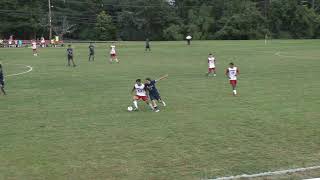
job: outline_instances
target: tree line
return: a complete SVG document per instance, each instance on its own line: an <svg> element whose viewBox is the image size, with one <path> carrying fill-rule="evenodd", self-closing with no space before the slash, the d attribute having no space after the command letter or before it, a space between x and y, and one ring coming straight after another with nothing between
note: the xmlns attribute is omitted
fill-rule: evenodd
<svg viewBox="0 0 320 180"><path fill-rule="evenodd" d="M58 35L66 39L97 40L143 40L147 38L154 40L182 40L188 34L192 35L194 39L204 40L211 39L260 39L266 36L274 38L320 38L320 0L51 0L52 20L52 28L54 35ZM43 36L48 38L49 25L48 10L48 0L0 0L0 24L0 38L6 38L12 34L17 38L24 39L28 39L37 38Z"/></svg>

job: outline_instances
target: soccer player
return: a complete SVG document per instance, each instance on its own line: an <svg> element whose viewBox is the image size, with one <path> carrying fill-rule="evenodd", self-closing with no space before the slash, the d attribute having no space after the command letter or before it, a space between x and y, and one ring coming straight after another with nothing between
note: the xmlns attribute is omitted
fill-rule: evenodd
<svg viewBox="0 0 320 180"><path fill-rule="evenodd" d="M147 89L149 93L149 96L152 102L153 106L153 108L157 111L159 111L159 109L158 109L156 101L158 101L158 102L163 104L163 106L166 106L166 103L162 100L160 95L156 87L156 83L159 81L164 79L168 77L168 75L165 75L165 76L158 78L160 79L154 80L149 79L151 78L146 78L146 81L145 86Z"/></svg>
<svg viewBox="0 0 320 180"><path fill-rule="evenodd" d="M214 77L215 75L216 77L216 68L215 70L216 64L216 59L214 55L210 53L208 59L208 67L209 65L208 70L207 76L211 76L212 73Z"/></svg>
<svg viewBox="0 0 320 180"><path fill-rule="evenodd" d="M4 78L2 65L0 62L0 89L3 94L6 95L6 93L4 89Z"/></svg>
<svg viewBox="0 0 320 180"><path fill-rule="evenodd" d="M119 61L117 57L116 51L116 47L114 42L113 42L110 47L110 63L113 63L111 62L116 61L118 64L119 62Z"/></svg>
<svg viewBox="0 0 320 180"><path fill-rule="evenodd" d="M188 46L189 45L191 44L192 36L188 35L186 38Z"/></svg>
<svg viewBox="0 0 320 180"><path fill-rule="evenodd" d="M76 68L76 64L74 62L74 57L73 59L74 56L73 49L70 44L69 46L68 44L67 53L68 66L70 66L70 62L72 62L74 68L75 66Z"/></svg>
<svg viewBox="0 0 320 180"><path fill-rule="evenodd" d="M151 41L147 38L145 43L146 43L145 47L145 51L149 50L150 51L151 51L150 42Z"/></svg>
<svg viewBox="0 0 320 180"><path fill-rule="evenodd" d="M41 46L43 49L46 45L45 44L45 38L43 37L41 37Z"/></svg>
<svg viewBox="0 0 320 180"><path fill-rule="evenodd" d="M32 42L32 46L33 54L34 56L38 56L37 51L37 45L36 41L33 40Z"/></svg>
<svg viewBox="0 0 320 180"><path fill-rule="evenodd" d="M138 100L142 100L148 104L152 110L154 110L153 105L149 102L147 94L147 90L145 86L141 81L141 79L137 79L135 84L132 90L132 93L136 92L135 93L133 96L134 111L135 110L136 112L139 108L138 107ZM158 112L157 110L156 112Z"/></svg>
<svg viewBox="0 0 320 180"><path fill-rule="evenodd" d="M226 76L228 77L233 90L233 96L236 96L237 94L237 89L236 91L237 83L237 76L238 76L240 72L239 73L239 68L234 65L235 64L231 62L229 65L229 68L226 69Z"/></svg>
<svg viewBox="0 0 320 180"><path fill-rule="evenodd" d="M92 42L91 44L90 42L89 49L89 61L91 61L91 58L93 62L95 58L95 47Z"/></svg>

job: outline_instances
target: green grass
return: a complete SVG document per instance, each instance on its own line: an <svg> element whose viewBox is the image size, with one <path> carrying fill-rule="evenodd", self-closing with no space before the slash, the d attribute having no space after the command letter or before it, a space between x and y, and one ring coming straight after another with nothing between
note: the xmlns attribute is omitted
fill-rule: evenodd
<svg viewBox="0 0 320 180"><path fill-rule="evenodd" d="M0 179L53 179L128 179L132 180L153 179L199 179L259 172L318 165L320 160L320 98L319 93L320 61L319 40L290 40L286 41L274 41L266 47L263 41L194 41L191 47L187 47L184 42L152 42L152 53L144 53L144 42L130 42L122 43L117 47L121 63L110 65L107 61L107 45L97 44L96 61L92 63L87 62L88 45L74 44L76 61L79 66L75 68L66 67L65 48L41 49L39 57L33 57L30 49L0 49L0 55L7 75L28 70L16 64L30 65L35 69L31 72L20 76L7 77L6 82L7 97L0 96ZM141 112L130 113L125 110L131 103L130 91L135 79L149 77L155 78L168 73L170 78L159 83L158 88L169 107L161 108L161 113L153 113L141 102ZM223 72L231 60L240 68L241 73L238 87L239 97L232 97L232 91ZM204 77L207 70L206 58L209 52L214 52L218 59L218 76L214 78ZM280 56L274 54L281 51Z"/></svg>

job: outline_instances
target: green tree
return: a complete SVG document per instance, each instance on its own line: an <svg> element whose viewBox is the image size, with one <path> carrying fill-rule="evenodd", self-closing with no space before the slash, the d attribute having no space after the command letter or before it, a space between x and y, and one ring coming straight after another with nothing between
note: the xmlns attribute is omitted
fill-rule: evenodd
<svg viewBox="0 0 320 180"><path fill-rule="evenodd" d="M105 12L106 11L101 11L97 17L97 21L95 25L96 36L97 40L115 40L116 38L116 28L114 24L113 23L112 17Z"/></svg>
<svg viewBox="0 0 320 180"><path fill-rule="evenodd" d="M173 24L171 25L163 31L163 35L166 41L167 40L183 40L183 34L181 32L181 28L182 30L181 26Z"/></svg>

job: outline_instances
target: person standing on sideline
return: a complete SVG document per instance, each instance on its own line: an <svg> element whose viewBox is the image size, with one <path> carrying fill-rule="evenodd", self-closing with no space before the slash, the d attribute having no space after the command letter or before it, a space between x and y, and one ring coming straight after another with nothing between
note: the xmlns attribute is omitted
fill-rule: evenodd
<svg viewBox="0 0 320 180"><path fill-rule="evenodd" d="M91 42L89 46L89 61L91 61L91 58L93 62L95 58L95 47L92 42Z"/></svg>
<svg viewBox="0 0 320 180"><path fill-rule="evenodd" d="M147 50L151 51L150 42L150 41L147 37L145 44L145 51L147 51Z"/></svg>
<svg viewBox="0 0 320 180"><path fill-rule="evenodd" d="M186 38L188 46L189 45L191 44L192 36L188 35Z"/></svg>

